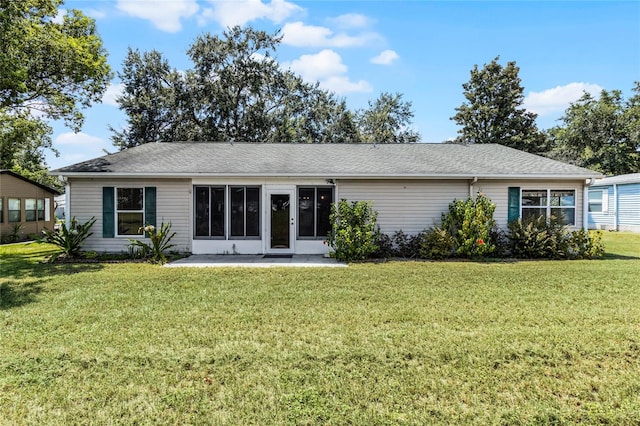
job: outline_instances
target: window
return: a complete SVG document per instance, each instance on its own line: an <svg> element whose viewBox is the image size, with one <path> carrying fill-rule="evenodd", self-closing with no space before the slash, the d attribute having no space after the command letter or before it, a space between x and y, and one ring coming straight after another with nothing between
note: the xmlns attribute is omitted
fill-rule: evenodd
<svg viewBox="0 0 640 426"><path fill-rule="evenodd" d="M521 216L523 221L529 220L542 215L548 219L553 217L560 223L564 225L575 225L575 217L576 203L574 190L522 190L521 205L522 212Z"/></svg>
<svg viewBox="0 0 640 426"><path fill-rule="evenodd" d="M21 222L21 200L16 198L8 198L8 222Z"/></svg>
<svg viewBox="0 0 640 426"><path fill-rule="evenodd" d="M195 187L195 237L224 237L225 223L225 187Z"/></svg>
<svg viewBox="0 0 640 426"><path fill-rule="evenodd" d="M333 187L298 187L298 236L302 238L313 238L320 239L326 238L330 230L330 224L329 217L331 204L334 198Z"/></svg>
<svg viewBox="0 0 640 426"><path fill-rule="evenodd" d="M230 187L230 237L260 237L260 191L258 187Z"/></svg>
<svg viewBox="0 0 640 426"><path fill-rule="evenodd" d="M608 210L608 190L595 190L593 191L589 191L588 206L588 212L601 212L606 213Z"/></svg>
<svg viewBox="0 0 640 426"><path fill-rule="evenodd" d="M143 188L116 188L116 199L117 235L143 235L142 229L145 225L144 220L144 193Z"/></svg>
<svg viewBox="0 0 640 426"><path fill-rule="evenodd" d="M260 237L260 230L261 226L260 219L261 214L260 207L260 188L245 186L195 186L194 191L194 213L195 217L194 236L198 238L226 238L225 228L228 223L228 237L233 238L253 238Z"/></svg>
<svg viewBox="0 0 640 426"><path fill-rule="evenodd" d="M44 199L25 199L25 220L28 221L44 220L45 214Z"/></svg>

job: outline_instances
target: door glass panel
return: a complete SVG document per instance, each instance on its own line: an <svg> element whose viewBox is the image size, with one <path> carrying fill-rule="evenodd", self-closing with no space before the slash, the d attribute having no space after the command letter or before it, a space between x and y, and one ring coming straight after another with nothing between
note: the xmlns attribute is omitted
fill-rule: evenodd
<svg viewBox="0 0 640 426"><path fill-rule="evenodd" d="M289 222L290 218L290 202L289 195L285 194L273 194L271 197L271 248L275 248L286 249L290 248Z"/></svg>

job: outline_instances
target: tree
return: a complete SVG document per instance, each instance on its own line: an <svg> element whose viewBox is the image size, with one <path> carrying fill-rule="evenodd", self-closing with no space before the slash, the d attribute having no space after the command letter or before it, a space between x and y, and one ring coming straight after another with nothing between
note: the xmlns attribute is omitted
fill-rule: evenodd
<svg viewBox="0 0 640 426"><path fill-rule="evenodd" d="M634 95L625 102L620 90L608 91L602 90L598 99L586 92L580 99L569 106L561 120L563 125L550 129L549 134L552 147L549 157L566 161L610 175L640 172L640 82L636 82L633 91Z"/></svg>
<svg viewBox="0 0 640 426"><path fill-rule="evenodd" d="M387 93L383 93L374 101L369 103L369 108L361 112L360 123L361 133L363 141L369 143L410 143L417 142L420 138L419 133L409 128L409 126L414 115L411 102L402 100L403 95L399 93L393 94Z"/></svg>
<svg viewBox="0 0 640 426"><path fill-rule="evenodd" d="M361 115L349 110L344 100L314 84L307 83L299 76L281 67L275 59L276 49L282 38L278 32L271 34L248 27L244 28L236 26L225 31L221 36L205 34L198 37L187 51L194 67L179 74L158 52L142 53L130 50L119 75L124 85L124 93L117 101L128 116L128 126L120 131L112 129L114 144L122 149L153 141L226 141L274 143L326 143L361 142ZM376 141L406 142L416 140L417 134L407 129L413 115L410 102L404 102L401 95L384 95L376 105L379 121L370 126L369 134L381 135ZM375 114L373 110L364 114L368 119Z"/></svg>
<svg viewBox="0 0 640 426"><path fill-rule="evenodd" d="M68 10L60 23L55 18L63 0L0 0L0 88L0 137L3 168L21 167L28 171L44 168L43 150L52 148L50 136L51 130L45 119L62 120L74 131L79 131L84 119L81 109L100 100L111 78L111 73L101 41L96 31L95 22L77 10Z"/></svg>
<svg viewBox="0 0 640 426"><path fill-rule="evenodd" d="M463 84L464 94L466 101L460 107L456 108L457 113L450 118L463 127L457 132L461 135L456 140L460 143L495 143L534 153L544 152L545 137L538 131L535 121L537 115L526 111L522 106L524 99L524 90L518 75L519 69L514 62L508 62L506 68L498 63L498 56L480 70L476 64L471 71L471 77L469 82Z"/></svg>

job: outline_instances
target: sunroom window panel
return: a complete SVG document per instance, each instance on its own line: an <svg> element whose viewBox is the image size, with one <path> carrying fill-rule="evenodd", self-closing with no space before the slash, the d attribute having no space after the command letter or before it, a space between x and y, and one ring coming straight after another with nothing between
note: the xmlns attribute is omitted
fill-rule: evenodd
<svg viewBox="0 0 640 426"><path fill-rule="evenodd" d="M260 236L260 193L259 188L246 188L246 236L251 237L256 237Z"/></svg>
<svg viewBox="0 0 640 426"><path fill-rule="evenodd" d="M299 236L304 237L314 237L314 218L315 196L315 188L299 188L298 205L298 214Z"/></svg>
<svg viewBox="0 0 640 426"><path fill-rule="evenodd" d="M211 209L210 213L211 219L211 236L220 237L224 237L225 198L225 190L223 186L219 188L211 188Z"/></svg>
<svg viewBox="0 0 640 426"><path fill-rule="evenodd" d="M16 198L8 198L8 222L21 222L21 200Z"/></svg>
<svg viewBox="0 0 640 426"><path fill-rule="evenodd" d="M231 229L231 236L244 236L244 218L245 208L244 204L245 194L245 187L235 187L231 189L231 211L230 215Z"/></svg>
<svg viewBox="0 0 640 426"><path fill-rule="evenodd" d="M195 187L195 236L209 236L209 187Z"/></svg>
<svg viewBox="0 0 640 426"><path fill-rule="evenodd" d="M330 216L331 204L333 201L333 188L318 188L317 195L317 222L316 237L326 237L330 230L331 226L329 218Z"/></svg>
<svg viewBox="0 0 640 426"><path fill-rule="evenodd" d="M38 199L37 202L37 220L45 220L45 200L43 199Z"/></svg>

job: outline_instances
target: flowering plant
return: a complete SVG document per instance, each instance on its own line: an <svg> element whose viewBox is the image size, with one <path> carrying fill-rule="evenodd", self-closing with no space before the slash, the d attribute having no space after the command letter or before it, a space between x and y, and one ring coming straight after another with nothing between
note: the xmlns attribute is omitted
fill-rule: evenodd
<svg viewBox="0 0 640 426"><path fill-rule="evenodd" d="M42 231L44 235L37 241L54 244L62 249L63 254L70 257L78 257L80 254L81 245L87 238L93 234L90 230L96 220L95 216L83 224L78 223L74 216L68 225L63 220L58 230L50 230L46 229Z"/></svg>
<svg viewBox="0 0 640 426"><path fill-rule="evenodd" d="M129 239L131 249L144 258L148 258L157 263L164 263L167 261L165 251L174 246L175 245L169 243L176 233L170 233L171 223L165 223L163 222L159 229L150 224L140 228L140 231L143 231L144 235L150 239L151 244L141 240L135 239Z"/></svg>

